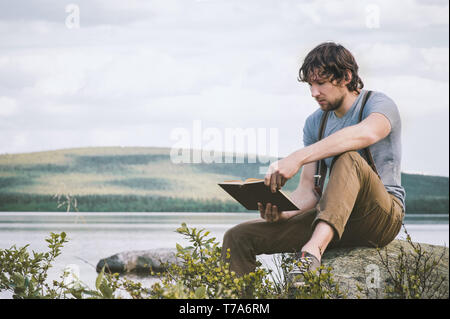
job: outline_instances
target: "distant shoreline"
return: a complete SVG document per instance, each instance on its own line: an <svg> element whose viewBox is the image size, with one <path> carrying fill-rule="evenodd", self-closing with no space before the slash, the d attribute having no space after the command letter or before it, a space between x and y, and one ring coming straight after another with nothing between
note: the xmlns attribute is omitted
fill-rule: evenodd
<svg viewBox="0 0 450 319"><path fill-rule="evenodd" d="M193 212L239 212L241 213L252 212L247 210L238 203L231 200L227 201L216 199L194 199L163 197L132 195L79 195L74 197L77 199L77 210L80 212ZM15 212L64 212L67 210L66 205L58 208L56 199L52 195L29 194L14 193L6 194L0 194L0 211ZM406 205L406 214L410 215L417 214L432 214L449 215L448 199L435 199L407 200ZM71 206L71 211L76 210Z"/></svg>
<svg viewBox="0 0 450 319"><path fill-rule="evenodd" d="M169 148L149 147L145 148L123 147L91 147L29 153L0 155L0 211L65 211L67 205L58 206L58 201L53 194L60 194L63 202L69 197L76 200L77 207L72 203L70 209L82 212L239 212L248 211L218 186L219 182L226 180L242 180L252 177L261 177L261 170L263 163L250 162L250 154L227 154L231 162L217 163L176 163L171 160ZM449 214L449 178L445 177L411 174L402 172L401 181L406 193L406 214ZM301 170L282 187L288 195L298 187Z"/></svg>

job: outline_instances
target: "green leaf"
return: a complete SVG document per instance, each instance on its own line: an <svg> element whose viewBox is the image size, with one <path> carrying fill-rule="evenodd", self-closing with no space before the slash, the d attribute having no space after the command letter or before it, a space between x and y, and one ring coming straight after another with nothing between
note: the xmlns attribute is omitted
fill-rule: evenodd
<svg viewBox="0 0 450 319"><path fill-rule="evenodd" d="M198 287L195 291L195 298L200 299L205 298L206 292L206 288L205 286L202 286Z"/></svg>
<svg viewBox="0 0 450 319"><path fill-rule="evenodd" d="M77 289L72 289L68 291L77 299L82 299L82 291Z"/></svg>
<svg viewBox="0 0 450 319"><path fill-rule="evenodd" d="M12 281L14 282L16 286L23 286L25 283L25 278L20 274L16 272L14 272L11 276Z"/></svg>
<svg viewBox="0 0 450 319"><path fill-rule="evenodd" d="M111 287L105 282L107 281L103 281L103 282L100 286L100 290L103 295L105 298L112 299L113 297L113 291Z"/></svg>
<svg viewBox="0 0 450 319"><path fill-rule="evenodd" d="M105 267L104 265L101 271L98 276L97 276L95 285L97 290L99 290L102 282L104 278L104 271Z"/></svg>

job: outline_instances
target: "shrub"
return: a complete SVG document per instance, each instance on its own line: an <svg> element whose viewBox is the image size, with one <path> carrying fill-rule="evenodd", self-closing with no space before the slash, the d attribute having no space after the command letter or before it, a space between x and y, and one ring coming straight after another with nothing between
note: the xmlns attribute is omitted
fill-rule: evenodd
<svg viewBox="0 0 450 319"><path fill-rule="evenodd" d="M407 242L412 248L413 253L407 253L403 247L400 247L400 252L397 257L397 260L389 260L389 256L386 248L383 255L380 249L377 250L382 263L388 274L388 284L385 288L386 298L413 299L435 299L448 298L448 286L444 286L446 279L439 270L439 266L442 260L445 256L445 248L442 249L442 253L435 254L434 251L427 251L418 243L414 243L406 229L404 228Z"/></svg>
<svg viewBox="0 0 450 319"><path fill-rule="evenodd" d="M209 238L209 232L203 229L189 228L184 223L176 231L189 239L190 246L186 247L177 244L177 257L181 262L177 264L166 265L168 271L158 274L160 281L149 288L143 287L141 283L107 273L102 269L95 282L95 290L76 279L67 283L68 272L63 273L60 281L54 280L51 284L47 283L47 272L56 257L61 254L61 249L67 241L65 232L59 234L51 233L47 239L49 251L44 253L27 252L28 245L20 248L0 249L0 291L8 290L13 293L13 298L54 298L58 299L77 298L123 298L126 292L128 297L136 299L151 298L155 299L176 298L190 299L213 298L297 298L332 299L347 298L346 294L333 279L333 268L321 266L317 271L308 272L304 276L305 285L297 288L293 288L286 276L297 261L293 259L294 254L280 254L275 257L275 271L266 269L259 263L254 272L243 276L238 276L229 268L229 253L222 259L221 248L215 238ZM438 268L445 252L438 256L424 250L419 244L413 243L407 233L407 241L413 248L414 254L409 254L402 248L395 264L391 262L387 254L383 255L379 249L379 256L389 275L388 285L385 289L387 298L448 298L448 291L444 284L445 278L440 273Z"/></svg>
<svg viewBox="0 0 450 319"><path fill-rule="evenodd" d="M254 297L259 298L268 296L272 290L272 284L269 280L267 274L267 270L259 267L252 273L239 277L231 270L227 261L222 259L221 252L218 242L213 238L208 238L209 232L203 229L189 228L183 223L181 227L176 231L188 238L192 245L184 248L177 244L177 257L182 261L181 265L174 264L169 267L167 272L160 274L161 283L154 284L151 295L152 298L225 298ZM227 258L229 258L229 251Z"/></svg>
<svg viewBox="0 0 450 319"><path fill-rule="evenodd" d="M54 259L61 253L61 248L66 241L66 234L63 232L60 234L51 233L49 238L45 239L49 244L50 251L45 253L37 253L33 251L33 256L30 256L27 250L28 245L17 249L15 245L8 249L0 249L0 291L6 290L13 291L13 299L30 298L56 298L61 296L62 292L60 285L50 286L46 281L48 275L47 273Z"/></svg>

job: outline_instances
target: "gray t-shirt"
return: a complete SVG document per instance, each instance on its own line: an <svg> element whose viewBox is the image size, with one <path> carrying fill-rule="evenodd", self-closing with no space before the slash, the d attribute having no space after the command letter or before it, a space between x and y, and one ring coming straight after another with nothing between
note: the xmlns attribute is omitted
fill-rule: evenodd
<svg viewBox="0 0 450 319"><path fill-rule="evenodd" d="M391 131L385 138L370 146L370 151L374 160L376 168L387 191L397 197L405 209L405 191L401 184L401 121L398 109L394 101L384 94L380 92L373 91L366 103L363 113L363 120L370 114L375 112L383 114L390 121L391 127ZM338 118L333 111L328 113L328 118L323 138L328 136L345 127L357 124L364 94L367 90L362 90L350 109L343 117ZM310 145L318 141L319 127L323 112L320 108L306 119L305 125L303 131L303 141L305 147ZM330 167L333 157L325 159L326 167ZM357 150L362 156L363 150Z"/></svg>

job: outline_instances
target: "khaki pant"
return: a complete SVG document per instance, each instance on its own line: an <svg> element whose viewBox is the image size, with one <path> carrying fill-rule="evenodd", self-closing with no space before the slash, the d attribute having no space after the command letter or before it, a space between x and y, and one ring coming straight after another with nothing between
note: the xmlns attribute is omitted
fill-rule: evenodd
<svg viewBox="0 0 450 319"><path fill-rule="evenodd" d="M248 221L237 225L227 231L224 236L221 256L225 258L227 249L230 248L230 266L239 276L253 271L256 266L256 255L299 251L310 238L317 222L322 221L326 222L334 228L335 235L328 247L357 246L382 247L391 242L397 235L401 229L404 213L401 203L396 197L388 193L381 181L364 159L356 152L352 151L341 154L334 163L327 186L322 197L315 208L283 221L271 223L261 219Z"/></svg>

